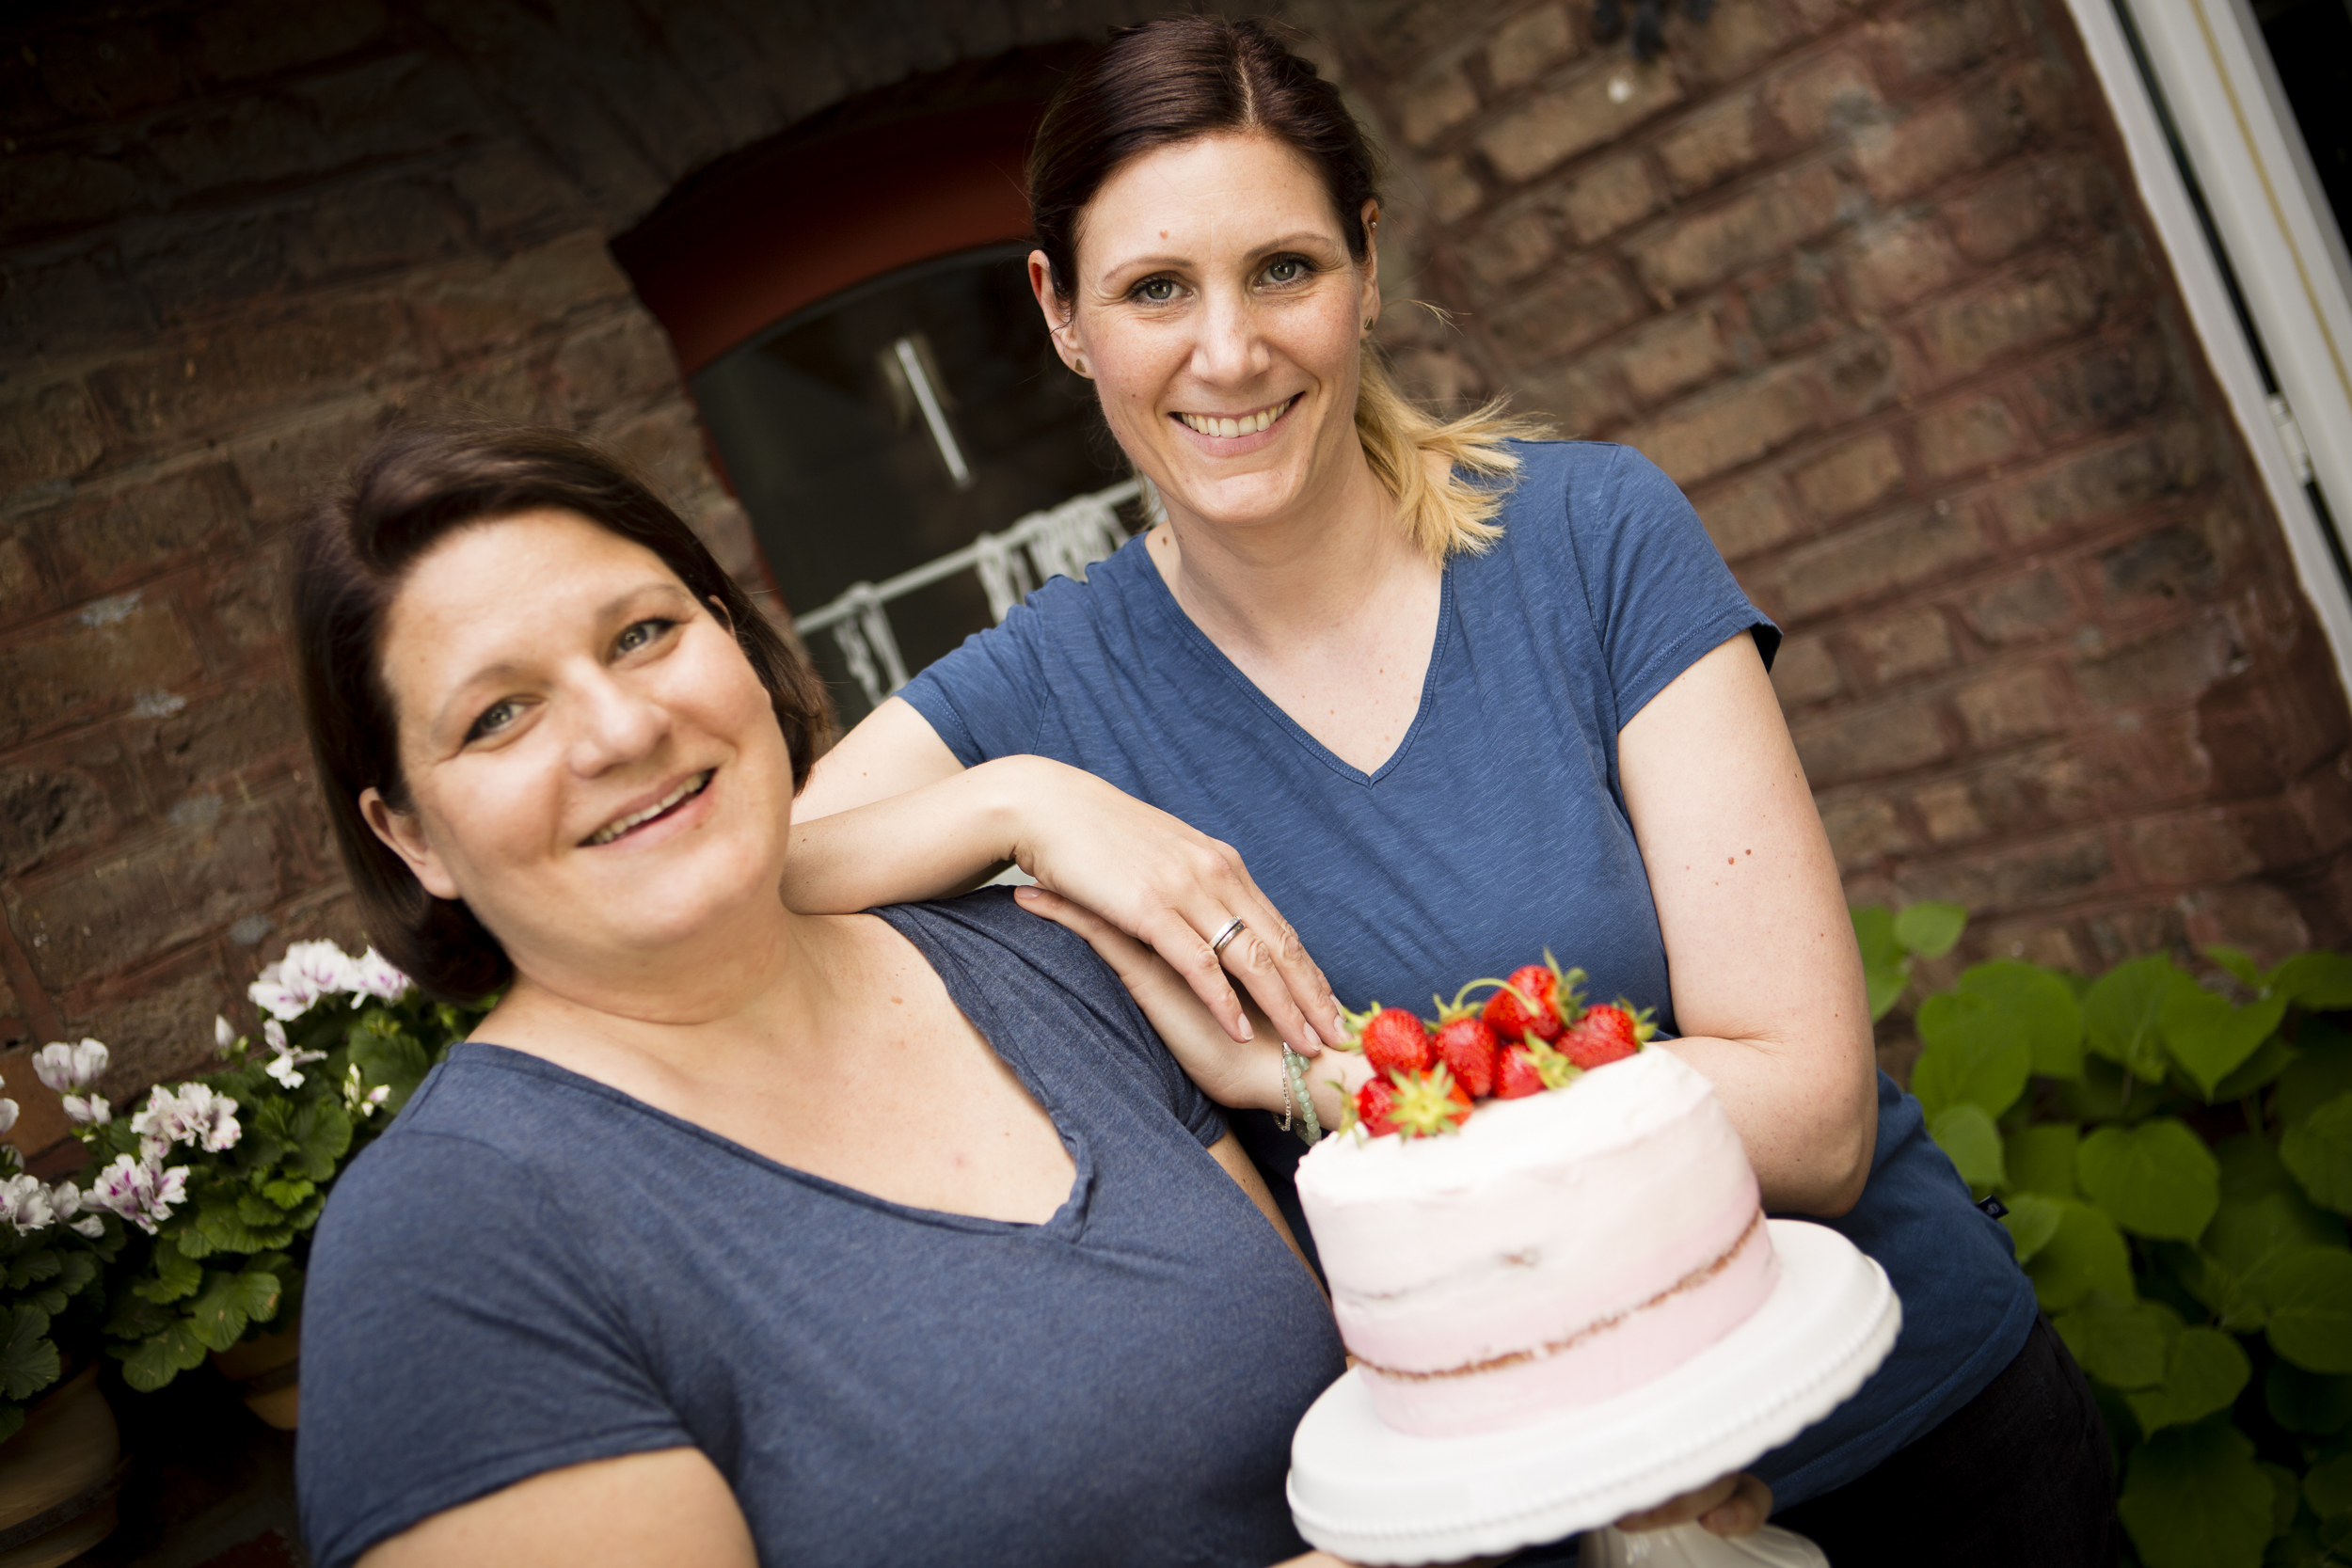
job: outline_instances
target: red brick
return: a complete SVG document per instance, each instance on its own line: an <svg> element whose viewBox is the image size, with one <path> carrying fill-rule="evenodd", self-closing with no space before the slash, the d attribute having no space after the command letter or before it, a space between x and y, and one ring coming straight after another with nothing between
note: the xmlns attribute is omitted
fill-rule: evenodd
<svg viewBox="0 0 2352 1568"><path fill-rule="evenodd" d="M2243 882L2233 886L2192 889L2180 895L2181 942L2201 948L2218 942L2246 948L2265 965L2318 945L2341 947L2343 936L2319 934L2288 893L2278 886ZM2348 906L2338 891L2335 896L2319 899L2320 907L2333 915L2338 933L2344 927L2340 911ZM2136 956L2149 949L2118 941L2118 958Z"/></svg>
<svg viewBox="0 0 2352 1568"><path fill-rule="evenodd" d="M240 686L194 701L174 716L130 725L159 800L171 802L204 794L247 796L255 777L287 772L301 762L305 741L299 707L291 689L274 680Z"/></svg>
<svg viewBox="0 0 2352 1568"><path fill-rule="evenodd" d="M1890 70L1890 80L1908 80L1931 87L1937 80L1950 77L1995 55L2010 34L2009 8L1997 0L1937 0L1874 22L1869 27Z"/></svg>
<svg viewBox="0 0 2352 1568"><path fill-rule="evenodd" d="M2063 718L2047 674L2038 664L1999 671L1958 688L1953 700L1973 743L1987 748L2052 736L2063 726Z"/></svg>
<svg viewBox="0 0 2352 1568"><path fill-rule="evenodd" d="M1829 417L1837 421L1853 420L1891 405L1897 396L1896 347L1878 332L1864 330L1831 345L1820 356Z"/></svg>
<svg viewBox="0 0 2352 1568"><path fill-rule="evenodd" d="M1946 480L1993 465L2018 452L2026 438L2006 404L1996 396L1973 397L1923 414L1915 420L1915 437L1923 467L1932 479Z"/></svg>
<svg viewBox="0 0 2352 1568"><path fill-rule="evenodd" d="M151 846L70 876L12 883L6 889L8 916L40 979L54 994L136 966L215 932L243 915L269 908L281 895L280 847L267 816L248 810L204 824L199 818Z"/></svg>
<svg viewBox="0 0 2352 1568"><path fill-rule="evenodd" d="M211 465L92 495L37 517L66 592L74 597L94 596L154 576L191 552L205 547L236 546L245 543L244 503L230 469L226 465Z"/></svg>
<svg viewBox="0 0 2352 1568"><path fill-rule="evenodd" d="M16 879L53 862L84 857L113 843L127 819L143 815L136 781L116 744L105 738L77 736L31 754L22 754L0 768L0 874Z"/></svg>
<svg viewBox="0 0 2352 1568"><path fill-rule="evenodd" d="M1661 63L1637 64L1620 56L1607 58L1518 109L1505 114L1476 138L1478 148L1503 181L1516 183L1534 178L1579 154L1613 140L1649 118L1682 100L1684 91L1673 71Z"/></svg>
<svg viewBox="0 0 2352 1568"><path fill-rule="evenodd" d="M1984 264L2006 260L2051 232L2063 213L2044 182L2050 172L2045 163L2022 160L1939 204L1941 213L1964 254L1972 261Z"/></svg>
<svg viewBox="0 0 2352 1568"><path fill-rule="evenodd" d="M281 657L290 638L283 551L276 543L241 556L206 578L202 586L201 610L195 627L212 664L230 669L250 663L248 656L259 650L269 650L273 663Z"/></svg>
<svg viewBox="0 0 2352 1568"><path fill-rule="evenodd" d="M2233 629L2220 614L2213 613L2185 626L2169 627L2104 657L2076 663L2074 669L2074 683L2090 704L2109 711L2149 705L2174 705L2191 701L2241 667L2246 656Z"/></svg>
<svg viewBox="0 0 2352 1568"><path fill-rule="evenodd" d="M1792 40L1774 8L1763 5L1736 4L1716 6L1704 24L1692 24L1685 15L1670 14L1667 21L1668 56L1681 69L1705 81L1723 81L1741 74L1785 48Z"/></svg>
<svg viewBox="0 0 2352 1568"><path fill-rule="evenodd" d="M2003 493L1996 503L2005 531L2014 542L2026 543L2052 537L2101 514L2113 513L2189 489L2203 476L2202 435L2193 426L2185 424L2145 435L2069 459Z"/></svg>
<svg viewBox="0 0 2352 1568"><path fill-rule="evenodd" d="M213 1020L240 1005L209 945L176 953L138 973L103 978L61 1000L69 1035L101 1037L110 1048L109 1069L100 1081L99 1088L115 1101L118 1116L127 1115L151 1085L183 1078L206 1069L217 1060Z"/></svg>
<svg viewBox="0 0 2352 1568"><path fill-rule="evenodd" d="M2103 289L2083 267L2069 261L2039 274L2009 277L1977 292L1929 308L1919 318L1919 332L1926 346L1943 367L1954 374L1965 374L2014 353L2081 330L2098 322L2106 303Z"/></svg>
<svg viewBox="0 0 2352 1568"><path fill-rule="evenodd" d="M1573 57L1579 50L1579 40L1562 4L1545 4L1507 21L1496 29L1486 47L1488 75L1498 87L1508 88L1528 84L1555 65Z"/></svg>
<svg viewBox="0 0 2352 1568"><path fill-rule="evenodd" d="M1476 176L1459 157L1445 157L1429 161L1422 169L1422 182L1428 191L1431 214L1440 224L1452 224L1472 213L1485 202L1485 192Z"/></svg>
<svg viewBox="0 0 2352 1568"><path fill-rule="evenodd" d="M1492 395L1483 372L1455 345L1446 344L1434 347L1410 347L1399 351L1391 357L1391 370L1400 388L1407 395L1451 416L1466 414Z"/></svg>
<svg viewBox="0 0 2352 1568"><path fill-rule="evenodd" d="M2082 973L2087 969L2082 947L2067 926L2041 918L2028 917L1973 925L1969 935L1986 955L2019 958L2047 967Z"/></svg>
<svg viewBox="0 0 2352 1568"><path fill-rule="evenodd" d="M1648 161L1640 153L1627 153L1598 162L1562 187L1562 208L1579 239L1589 245L1666 207L1669 198L1662 183L1652 171Z"/></svg>
<svg viewBox="0 0 2352 1568"><path fill-rule="evenodd" d="M1684 197L1710 188L1728 177L1753 166L1761 158L1754 94L1742 93L1700 106L1657 141L1657 152L1673 190Z"/></svg>
<svg viewBox="0 0 2352 1568"><path fill-rule="evenodd" d="M1841 872L1850 872L1878 863L1914 848L1913 837L1901 822L1893 803L1882 795L1875 793L1823 801L1820 809L1822 823Z"/></svg>
<svg viewBox="0 0 2352 1568"><path fill-rule="evenodd" d="M1855 166L1873 196L1885 204L1907 199L1969 171L1992 166L2015 150L2058 115L2052 97L2056 84L2047 74L2021 69L1972 86L1958 96L1933 103L1897 123L1869 123L1857 128L1851 139Z"/></svg>
<svg viewBox="0 0 2352 1568"><path fill-rule="evenodd" d="M437 182L415 179L393 179L332 189L321 198L288 236L287 254L292 272L308 282L390 272L453 254L461 244L461 220Z"/></svg>
<svg viewBox="0 0 2352 1568"><path fill-rule="evenodd" d="M1777 356L1820 341L1836 330L1840 312L1824 289L1815 269L1801 261L1797 270L1785 277L1747 292L1749 326Z"/></svg>
<svg viewBox="0 0 2352 1568"><path fill-rule="evenodd" d="M151 323L140 304L137 291L124 286L112 257L75 256L41 265L22 265L0 274L0 358L19 366L62 356L69 351L111 347L136 341L151 331Z"/></svg>
<svg viewBox="0 0 2352 1568"><path fill-rule="evenodd" d="M5 1082L5 1095L18 1103L21 1112L13 1128L0 1142L15 1148L22 1156L30 1157L70 1136L72 1128L56 1095L40 1083L32 1066L32 1056L43 1042L27 1034L22 1041L0 1053L0 1082ZM12 1013L28 1031L32 1025Z"/></svg>
<svg viewBox="0 0 2352 1568"><path fill-rule="evenodd" d="M1772 664L1771 674L1774 689L1784 708L1799 707L1837 695L1844 688L1843 678L1826 644L1819 637L1801 635L1785 639Z"/></svg>
<svg viewBox="0 0 2352 1568"><path fill-rule="evenodd" d="M312 313L191 341L183 350L104 367L92 375L94 386L123 428L141 440L181 437L249 418L265 410L366 384L407 361L407 334L396 310L383 299L362 299L316 308Z"/></svg>
<svg viewBox="0 0 2352 1568"><path fill-rule="evenodd" d="M232 438L228 449L240 483L249 499L249 515L258 528L270 531L290 520L313 494L346 470L383 419L383 407L374 398L363 396L308 405L295 420L271 422L265 428Z"/></svg>
<svg viewBox="0 0 2352 1568"><path fill-rule="evenodd" d="M141 205L141 182L127 167L113 159L85 156L64 151L48 151L0 159L0 241L72 229L114 218Z"/></svg>
<svg viewBox="0 0 2352 1568"><path fill-rule="evenodd" d="M1857 628L1852 635L1852 645L1872 683L1886 685L1947 667L1954 661L1954 647L1941 613L1934 610L1922 608L1884 618Z"/></svg>
<svg viewBox="0 0 2352 1568"><path fill-rule="evenodd" d="M1907 215L1866 224L1856 230L1845 271L1855 308L1866 312L1891 312L1949 284L1962 272L1962 263L1952 245L1936 224L1920 216Z"/></svg>
<svg viewBox="0 0 2352 1568"><path fill-rule="evenodd" d="M1912 805L1931 841L1940 846L1964 841L1982 835L1987 826L1967 781L1955 779L1926 785L1913 792Z"/></svg>
<svg viewBox="0 0 2352 1568"><path fill-rule="evenodd" d="M224 214L143 229L127 237L124 269L151 317L164 326L217 326L226 320L239 325L249 320L254 301L281 298L291 292L294 277L285 256L288 234L299 221L242 208ZM156 335L149 333L140 346L151 346Z"/></svg>
<svg viewBox="0 0 2352 1568"><path fill-rule="evenodd" d="M1427 147L1448 132L1468 121L1479 109L1476 91L1464 71L1457 65L1406 88L1401 96L1400 128L1406 144L1418 148Z"/></svg>
<svg viewBox="0 0 2352 1568"><path fill-rule="evenodd" d="M310 0L239 0L198 16L195 24L202 65L209 74L227 81L260 76L315 63L356 49L381 35L388 18L378 0L345 0L334 5L319 5Z"/></svg>
<svg viewBox="0 0 2352 1568"><path fill-rule="evenodd" d="M1626 438L1686 487L1762 456L1812 428L1818 419L1819 377L1810 366L1782 367L1724 385L1656 416Z"/></svg>
<svg viewBox="0 0 2352 1568"><path fill-rule="evenodd" d="M1765 474L1692 498L1712 539L1728 561L1737 562L1808 532L1807 521L1792 508L1777 476Z"/></svg>
<svg viewBox="0 0 2352 1568"><path fill-rule="evenodd" d="M1634 334L1620 354L1621 372L1639 404L1655 404L1711 378L1731 367L1734 362L1713 310L1692 310L1647 325Z"/></svg>
<svg viewBox="0 0 2352 1568"><path fill-rule="evenodd" d="M2029 385L2032 426L2045 441L2063 435L2139 423L2179 396L2163 342L2153 336L2138 336L2118 346L2100 343L2034 373Z"/></svg>
<svg viewBox="0 0 2352 1568"><path fill-rule="evenodd" d="M1988 915L2065 902L2084 895L2109 882L2115 871L2113 857L2104 838L2096 833L2083 833L1962 861L1907 866L1899 879L1908 901L1932 899L1960 903L1974 914Z"/></svg>
<svg viewBox="0 0 2352 1568"><path fill-rule="evenodd" d="M185 630L166 604L142 602L135 594L94 602L70 620L15 633L0 643L0 745L8 745L51 726L130 706L133 694L164 691L195 676L200 666Z"/></svg>
<svg viewBox="0 0 2352 1568"><path fill-rule="evenodd" d="M1994 587L1976 596L1965 610L1970 626L1983 641L1997 644L2020 642L2056 635L2073 625L2077 617L2074 603L2057 576L2045 569Z"/></svg>
<svg viewBox="0 0 2352 1568"><path fill-rule="evenodd" d="M1763 102L1790 136L1800 142L1814 142L1828 133L1871 120L1883 112L1883 103L1865 64L1853 55L1842 52L1807 60L1766 82Z"/></svg>
<svg viewBox="0 0 2352 1568"><path fill-rule="evenodd" d="M87 470L103 452L103 441L97 417L82 386L72 382L58 382L0 404L0 495L22 486L70 478Z"/></svg>
<svg viewBox="0 0 2352 1568"><path fill-rule="evenodd" d="M1549 281L1496 314L1497 335L1503 348L1521 363L1565 356L1623 325L1643 313L1640 299L1613 267L1602 260L1591 260L1560 269Z"/></svg>
<svg viewBox="0 0 2352 1568"><path fill-rule="evenodd" d="M2101 553L2099 561L2102 586L2108 604L2123 606L2136 599L2205 601L2220 582L2220 572L2210 541L2197 529L2178 524L2162 527Z"/></svg>
<svg viewBox="0 0 2352 1568"><path fill-rule="evenodd" d="M1980 526L1966 509L1942 511L1928 507L1859 527L1790 551L1765 578L1789 617L1806 618L1934 578L1987 557L1992 547Z"/></svg>
<svg viewBox="0 0 2352 1568"><path fill-rule="evenodd" d="M1947 753L1947 743L1932 713L1917 703L1900 701L1859 709L1845 709L1792 725L1792 736L1808 779L1816 789L1851 780L1884 777L1944 759Z"/></svg>
<svg viewBox="0 0 2352 1568"><path fill-rule="evenodd" d="M565 175L532 148L512 142L496 142L474 149L449 172L453 192L469 216L476 238L581 229L596 220L584 197Z"/></svg>
<svg viewBox="0 0 2352 1568"><path fill-rule="evenodd" d="M1635 263L1646 286L1661 301L1781 259L1789 248L1820 234L1837 223L1846 191L1834 170L1822 164L1811 164L1775 177L1716 206L1680 217L1634 247Z"/></svg>
<svg viewBox="0 0 2352 1568"><path fill-rule="evenodd" d="M169 102L183 89L172 51L151 29L122 23L118 11L108 26L89 32L51 32L41 40L39 56L42 80L52 101L79 121L110 121Z"/></svg>
<svg viewBox="0 0 2352 1568"><path fill-rule="evenodd" d="M491 347L510 345L545 333L574 311L629 294L629 285L597 233L583 230L498 262L473 262L452 268L416 285L410 294L422 330L445 356L471 355Z"/></svg>
<svg viewBox="0 0 2352 1568"><path fill-rule="evenodd" d="M1879 430L1851 439L1821 457L1791 470L1790 481L1801 502L1811 515L1825 521L1840 519L1869 507L1901 491L1906 477L1900 455L1890 434Z"/></svg>
<svg viewBox="0 0 2352 1568"><path fill-rule="evenodd" d="M2202 887L2233 880L2265 869L2262 859L2250 850L2227 811L2210 808L2131 822L2125 829L2125 838L2144 875L2154 882Z"/></svg>
<svg viewBox="0 0 2352 1568"><path fill-rule="evenodd" d="M1492 296L1494 293L1533 275L1551 260L1558 247L1550 217L1541 207L1523 204L1490 220L1461 245L1462 262L1472 282Z"/></svg>
<svg viewBox="0 0 2352 1568"><path fill-rule="evenodd" d="M1585 357L1573 357L1552 368L1518 378L1519 404L1532 413L1549 416L1565 437L1590 438L1631 415L1632 406L1615 377Z"/></svg>
<svg viewBox="0 0 2352 1568"><path fill-rule="evenodd" d="M36 546L26 531L23 518L0 523L0 627L38 617L56 609L59 601L36 558Z"/></svg>

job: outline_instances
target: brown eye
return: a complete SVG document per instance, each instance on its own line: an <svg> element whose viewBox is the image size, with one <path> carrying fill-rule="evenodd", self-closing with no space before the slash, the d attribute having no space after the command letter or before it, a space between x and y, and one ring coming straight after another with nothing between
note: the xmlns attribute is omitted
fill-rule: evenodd
<svg viewBox="0 0 2352 1568"><path fill-rule="evenodd" d="M676 623L663 618L650 618L631 625L623 630L616 641L617 651L626 654L645 646L656 641Z"/></svg>

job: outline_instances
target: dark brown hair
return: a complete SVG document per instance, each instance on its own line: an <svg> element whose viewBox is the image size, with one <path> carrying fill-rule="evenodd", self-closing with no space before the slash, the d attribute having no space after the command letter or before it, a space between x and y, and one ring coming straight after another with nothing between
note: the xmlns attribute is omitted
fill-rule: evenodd
<svg viewBox="0 0 2352 1568"><path fill-rule="evenodd" d="M386 958L436 995L470 1002L504 986L513 975L505 950L463 903L428 895L404 861L377 838L359 811L358 796L373 785L394 810L409 810L407 787L400 770L396 710L383 677L380 650L389 610L411 568L442 539L466 527L543 508L567 511L654 552L702 605L716 604L771 700L800 787L828 732L822 684L670 506L623 461L585 440L557 431L488 423L408 423L381 434L338 488L315 501L294 533L289 581L302 702L324 800L370 937Z"/></svg>

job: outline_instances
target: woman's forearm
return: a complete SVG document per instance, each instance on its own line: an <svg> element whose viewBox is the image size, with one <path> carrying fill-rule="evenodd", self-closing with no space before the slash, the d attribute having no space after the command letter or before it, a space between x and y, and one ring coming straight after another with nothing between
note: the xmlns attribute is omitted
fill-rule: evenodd
<svg viewBox="0 0 2352 1568"><path fill-rule="evenodd" d="M1032 757L1009 757L985 762L935 782L810 821L796 821L781 890L786 904L802 914L848 913L881 905L953 895L986 880L1014 858L1021 830L1020 804L1041 770L1057 766Z"/></svg>
<svg viewBox="0 0 2352 1568"><path fill-rule="evenodd" d="M1877 1139L1876 1074L1860 1076L1833 1066L1840 1054L1811 1043L1786 1051L1765 1041L1691 1036L1657 1043L1679 1055L1709 1080L1741 1140L1758 1178L1764 1206L1769 1212L1836 1217L1859 1200L1868 1174Z"/></svg>

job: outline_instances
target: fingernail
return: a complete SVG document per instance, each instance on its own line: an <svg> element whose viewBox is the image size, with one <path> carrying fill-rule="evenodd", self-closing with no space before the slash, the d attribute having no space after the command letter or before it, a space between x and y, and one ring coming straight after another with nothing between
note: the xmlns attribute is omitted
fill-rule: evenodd
<svg viewBox="0 0 2352 1568"><path fill-rule="evenodd" d="M1032 886L1025 885L1016 888L1015 893L1016 899L1026 902L1034 902L1039 895L1039 890Z"/></svg>

